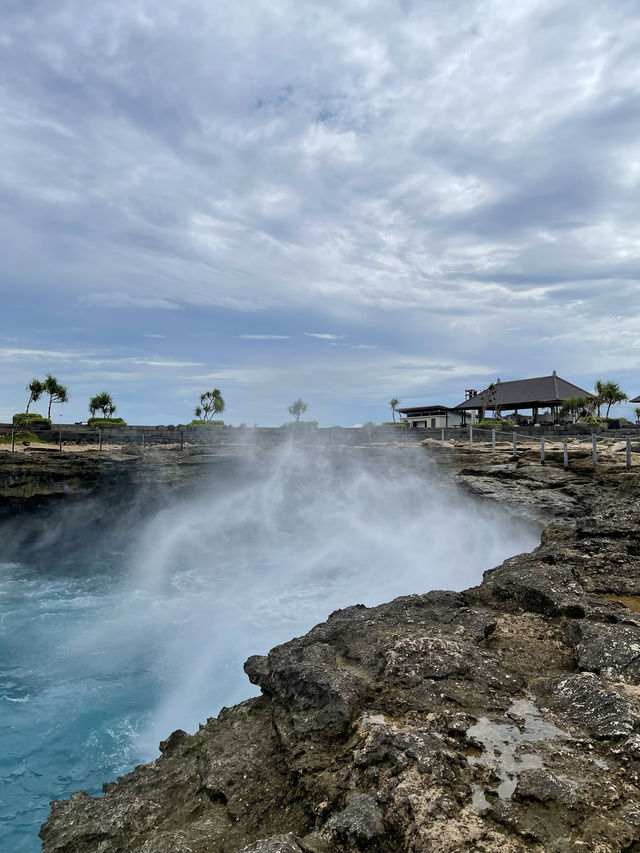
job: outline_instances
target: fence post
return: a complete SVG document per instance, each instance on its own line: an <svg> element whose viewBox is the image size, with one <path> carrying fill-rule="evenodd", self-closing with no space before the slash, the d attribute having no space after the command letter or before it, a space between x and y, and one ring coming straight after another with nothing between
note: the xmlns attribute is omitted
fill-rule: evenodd
<svg viewBox="0 0 640 853"><path fill-rule="evenodd" d="M514 431L513 436L513 459L517 458L517 435Z"/></svg>
<svg viewBox="0 0 640 853"><path fill-rule="evenodd" d="M568 454L567 441L563 441L563 464L564 470L568 470L569 465L568 464Z"/></svg>
<svg viewBox="0 0 640 853"><path fill-rule="evenodd" d="M15 452L15 431L16 430L12 429L11 434L11 453Z"/></svg>
<svg viewBox="0 0 640 853"><path fill-rule="evenodd" d="M597 465L597 437L595 433L592 436L592 448L593 464L595 468Z"/></svg>
<svg viewBox="0 0 640 853"><path fill-rule="evenodd" d="M469 428L469 448L472 449L473 447L473 428L471 425Z"/></svg>
<svg viewBox="0 0 640 853"><path fill-rule="evenodd" d="M144 430L143 431L142 436L142 440L143 452L144 454L146 447L146 436Z"/></svg>
<svg viewBox="0 0 640 853"><path fill-rule="evenodd" d="M180 444L180 450L183 451L184 449L184 430L181 430L180 435L181 435Z"/></svg>
<svg viewBox="0 0 640 853"><path fill-rule="evenodd" d="M496 441L496 431L494 427L491 432L491 453L495 455Z"/></svg>
<svg viewBox="0 0 640 853"><path fill-rule="evenodd" d="M98 429L99 448L100 452L102 449L102 432L101 428Z"/></svg>
<svg viewBox="0 0 640 853"><path fill-rule="evenodd" d="M544 436L541 436L541 464L545 464L545 441Z"/></svg>
<svg viewBox="0 0 640 853"><path fill-rule="evenodd" d="M445 445L445 431L444 427L441 431L441 446L444 447Z"/></svg>
<svg viewBox="0 0 640 853"><path fill-rule="evenodd" d="M59 437L58 448L61 453L62 449L62 432L60 429L59 433Z"/></svg>
<svg viewBox="0 0 640 853"><path fill-rule="evenodd" d="M631 467L631 438L627 436L626 443L626 468L628 471Z"/></svg>

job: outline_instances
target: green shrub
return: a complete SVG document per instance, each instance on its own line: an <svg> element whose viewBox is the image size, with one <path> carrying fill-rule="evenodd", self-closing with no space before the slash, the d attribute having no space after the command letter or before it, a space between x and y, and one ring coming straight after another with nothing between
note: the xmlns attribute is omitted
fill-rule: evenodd
<svg viewBox="0 0 640 853"><path fill-rule="evenodd" d="M88 426L104 428L102 427L118 427L127 426L126 422L121 418L113 418L109 419L101 418L90 418L87 422Z"/></svg>
<svg viewBox="0 0 640 853"><path fill-rule="evenodd" d="M469 424L469 426L484 428L498 429L507 427L513 427L515 424L513 420L507 419L501 420L485 419L481 421L473 424Z"/></svg>
<svg viewBox="0 0 640 853"><path fill-rule="evenodd" d="M24 441L34 441L38 442L43 440L41 437L30 431L26 430L15 431L14 439L16 443ZM11 434L0 436L0 444L11 444Z"/></svg>
<svg viewBox="0 0 640 853"><path fill-rule="evenodd" d="M40 414L32 412L28 413L19 413L13 415L13 424L15 427L28 428L40 425L45 426L51 426L51 420Z"/></svg>
<svg viewBox="0 0 640 853"><path fill-rule="evenodd" d="M224 426L224 420L207 420L207 421L199 419L193 419L188 426Z"/></svg>

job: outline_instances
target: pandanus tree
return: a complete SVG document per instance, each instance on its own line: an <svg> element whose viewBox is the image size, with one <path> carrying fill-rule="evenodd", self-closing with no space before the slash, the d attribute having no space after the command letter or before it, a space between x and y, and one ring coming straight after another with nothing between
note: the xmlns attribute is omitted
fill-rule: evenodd
<svg viewBox="0 0 640 853"><path fill-rule="evenodd" d="M296 423L299 423L300 417L303 414L309 409L309 405L300 398L291 404L288 408L289 413L296 418Z"/></svg>
<svg viewBox="0 0 640 853"><path fill-rule="evenodd" d="M393 423L397 422L395 420L396 408L398 405L400 401L397 397L393 397L389 402L389 404L392 410L392 413Z"/></svg>
<svg viewBox="0 0 640 853"><path fill-rule="evenodd" d="M47 416L50 420L51 414L51 407L53 403L62 404L68 402L68 391L66 386L61 385L55 377L50 374L49 373L43 383L43 393L49 396L48 412Z"/></svg>
<svg viewBox="0 0 640 853"><path fill-rule="evenodd" d="M219 389L214 389L204 392L200 397L200 405L195 407L194 411L195 417L204 421L210 421L217 415L223 413L226 405Z"/></svg>
<svg viewBox="0 0 640 853"><path fill-rule="evenodd" d="M104 391L91 398L88 408L92 418L93 418L99 410L105 419L110 419L118 409L112 398L111 395Z"/></svg>
<svg viewBox="0 0 640 853"><path fill-rule="evenodd" d="M595 384L595 388L598 404L598 415L600 415L600 405L607 405L605 418L609 418L609 413L612 406L626 401L628 397L621 389L618 383L611 380L603 381L598 380Z"/></svg>
<svg viewBox="0 0 640 853"><path fill-rule="evenodd" d="M34 377L25 388L29 393L29 397L26 409L26 413L29 413L30 405L38 400L45 391L44 383Z"/></svg>

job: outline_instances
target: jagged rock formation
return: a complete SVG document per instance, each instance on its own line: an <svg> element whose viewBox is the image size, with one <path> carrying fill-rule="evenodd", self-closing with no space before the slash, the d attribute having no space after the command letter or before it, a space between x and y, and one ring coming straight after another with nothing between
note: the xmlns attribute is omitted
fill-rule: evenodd
<svg viewBox="0 0 640 853"><path fill-rule="evenodd" d="M209 720L192 736L177 730L161 744L162 757L107 786L101 799L80 792L55 804L41 833L44 853L362 853L424 853L549 851L553 853L640 851L640 474L608 473L603 477L534 472L534 462L503 472L489 465L462 477L488 486L495 499L517 486L519 506L526 491L532 508L539 492L556 491L571 500L558 502L538 548L486 572L482 584L463 593L440 591L404 597L372 609L358 605L336 612L306 635L246 661L245 671L263 693Z"/></svg>

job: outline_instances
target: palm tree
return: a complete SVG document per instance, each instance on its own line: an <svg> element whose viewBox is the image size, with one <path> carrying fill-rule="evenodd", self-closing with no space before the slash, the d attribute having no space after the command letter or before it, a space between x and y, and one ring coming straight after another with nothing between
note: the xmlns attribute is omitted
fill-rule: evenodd
<svg viewBox="0 0 640 853"><path fill-rule="evenodd" d="M400 401L397 397L393 397L389 402L389 406L390 405L392 409L392 413L393 423L395 423L395 418L396 408L398 405Z"/></svg>
<svg viewBox="0 0 640 853"><path fill-rule="evenodd" d="M26 389L29 393L29 398L26 409L26 413L29 413L29 408L32 402L36 402L45 391L44 384L39 380L34 377L26 387Z"/></svg>
<svg viewBox="0 0 640 853"><path fill-rule="evenodd" d="M58 403L62 404L68 402L68 394L67 387L60 384L56 378L50 374L48 374L43 384L43 392L49 396L48 412L47 417L51 419L51 407L53 403Z"/></svg>

